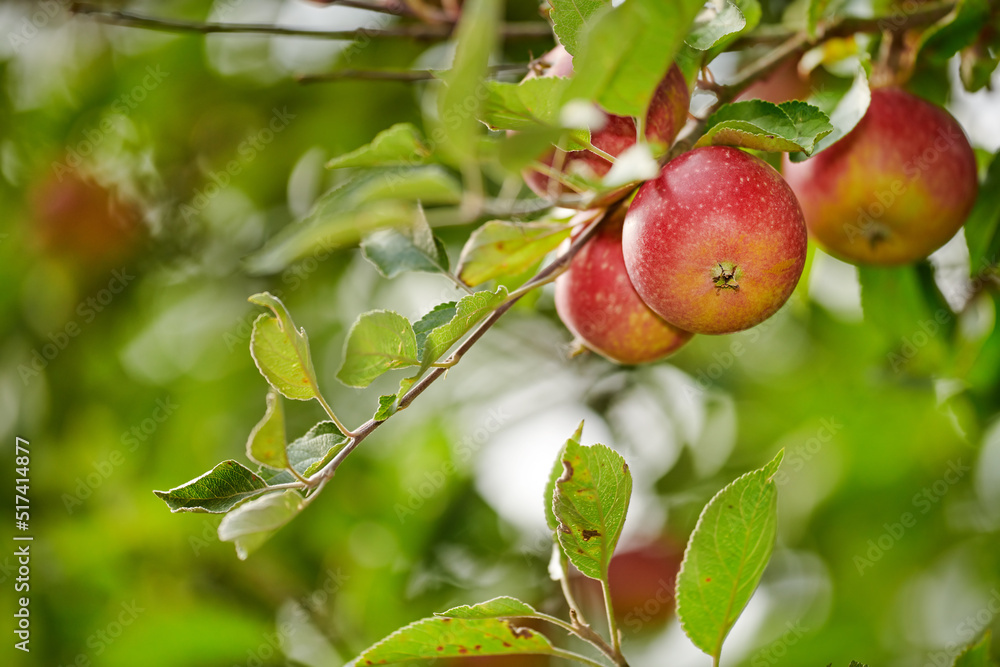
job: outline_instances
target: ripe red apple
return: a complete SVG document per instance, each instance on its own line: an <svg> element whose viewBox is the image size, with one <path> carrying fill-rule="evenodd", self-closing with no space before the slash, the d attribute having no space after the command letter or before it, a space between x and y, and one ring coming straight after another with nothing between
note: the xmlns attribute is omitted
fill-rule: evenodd
<svg viewBox="0 0 1000 667"><path fill-rule="evenodd" d="M676 64L672 66L654 93L647 113L645 135L648 141L669 146L685 123L690 102L689 90L682 74ZM606 175L612 165L609 161L587 150L564 152L553 148L538 161L562 172L583 174L592 179L598 179ZM607 114L603 128L591 132L591 144L616 158L635 143L637 132L633 118ZM573 72L572 57L562 46L558 46L538 59L545 69L539 75L532 71L526 78L558 76L571 76ZM536 170L526 169L522 174L529 187L541 197L559 196L568 190L560 183L554 182L546 175Z"/></svg>
<svg viewBox="0 0 1000 667"><path fill-rule="evenodd" d="M658 316L639 298L626 272L622 248L623 211L606 221L594 237L588 241L570 263L570 268L556 280L555 295L556 309L563 322L586 347L613 361L624 364L636 364L658 360L674 352L691 338L691 334L668 324Z"/></svg>
<svg viewBox="0 0 1000 667"><path fill-rule="evenodd" d="M711 146L693 149L666 164L658 176L642 185L626 216L623 235L624 258L628 273L639 296L661 317L675 326L694 333L723 334L750 328L776 312L790 296L802 272L806 255L807 235L801 211L793 193L778 173L763 161L734 147Z"/></svg>
<svg viewBox="0 0 1000 667"><path fill-rule="evenodd" d="M800 201L809 231L824 248L848 262L887 265L908 263L925 257L946 243L960 229L976 199L977 189L976 164L972 148L958 123L945 110L898 88L873 89L870 108L855 128L838 142L811 158L797 164L786 159L784 175Z"/></svg>

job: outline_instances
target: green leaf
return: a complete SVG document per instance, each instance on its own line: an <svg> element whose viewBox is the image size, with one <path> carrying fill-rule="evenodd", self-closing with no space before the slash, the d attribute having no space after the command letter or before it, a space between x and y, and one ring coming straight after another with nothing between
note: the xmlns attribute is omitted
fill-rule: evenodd
<svg viewBox="0 0 1000 667"><path fill-rule="evenodd" d="M488 95L483 104L481 119L492 130L515 130L520 131L534 129L540 126L555 128L560 127L559 119L562 106L561 98L570 85L572 79L561 77L545 77L526 80L518 83L490 81L485 84Z"/></svg>
<svg viewBox="0 0 1000 667"><path fill-rule="evenodd" d="M490 619L426 618L398 630L363 652L350 664L355 665L392 664L420 660L463 657L532 654L553 654L553 647L546 637L530 629L518 627L505 620Z"/></svg>
<svg viewBox="0 0 1000 667"><path fill-rule="evenodd" d="M455 313L449 321L430 330L425 338L420 358L422 372L440 359L448 350L480 321L504 302L508 296L506 288L501 286L494 292L482 291L462 297L455 306Z"/></svg>
<svg viewBox="0 0 1000 667"><path fill-rule="evenodd" d="M473 232L462 251L457 270L458 276L466 285L475 286L497 277L518 275L533 265L554 249L571 234L571 229L566 223L552 222L518 223L496 220L486 223Z"/></svg>
<svg viewBox="0 0 1000 667"><path fill-rule="evenodd" d="M267 393L265 415L251 431L246 445L247 455L249 459L261 465L281 470L289 465L286 452L285 426L283 408L279 394L272 389Z"/></svg>
<svg viewBox="0 0 1000 667"><path fill-rule="evenodd" d="M784 454L783 449L773 460L761 469L745 474L721 490L704 508L689 540L677 579L676 589L677 611L682 627L695 646L711 656L718 658L725 638L757 586L773 550L777 525L776 507L777 491L773 479Z"/></svg>
<svg viewBox="0 0 1000 667"><path fill-rule="evenodd" d="M357 204L363 204L385 200L403 200L421 203L427 205L446 205L460 203L462 196L462 186L452 174L438 164L402 169L390 169L380 170L381 178L371 179L356 187L352 199Z"/></svg>
<svg viewBox="0 0 1000 667"><path fill-rule="evenodd" d="M960 77L966 90L970 92L976 92L990 85L993 73L1000 64L1000 12L995 12L990 19L990 23L982 28L975 43L963 49L961 53L960 70Z"/></svg>
<svg viewBox="0 0 1000 667"><path fill-rule="evenodd" d="M849 666L850 667L868 667L868 665L866 664L861 663L857 661L852 660Z"/></svg>
<svg viewBox="0 0 1000 667"><path fill-rule="evenodd" d="M300 493L292 488L280 493L272 493L245 503L224 516L218 528L218 534L220 541L234 541L238 557L243 561L275 532L293 519L304 506L304 500Z"/></svg>
<svg viewBox="0 0 1000 667"><path fill-rule="evenodd" d="M866 323L870 324L880 331L891 341L899 341L919 330L918 323L928 318L933 318L933 314L927 303L916 266L910 265L893 267L871 266L858 266L858 273L861 291L861 303Z"/></svg>
<svg viewBox="0 0 1000 667"><path fill-rule="evenodd" d="M728 145L767 151L803 152L808 155L812 153L817 141L834 131L828 118L820 109L805 102L793 101L778 105L762 100L748 100L724 105L708 119L705 135L698 141L697 146L716 145Z"/></svg>
<svg viewBox="0 0 1000 667"><path fill-rule="evenodd" d="M858 72L851 86L837 102L835 107L829 113L829 123L833 127L833 131L818 139L813 150L813 154L821 152L850 132L866 113L871 100L871 92L866 74L863 68L859 68ZM794 153L789 156L794 161L800 161L806 159L808 155L801 153Z"/></svg>
<svg viewBox="0 0 1000 667"><path fill-rule="evenodd" d="M957 656L952 667L993 667L994 663L990 657L991 632L987 629L983 636L976 642L967 647L962 653Z"/></svg>
<svg viewBox="0 0 1000 667"><path fill-rule="evenodd" d="M574 434L568 439L560 453L560 456L556 458L550 471L544 494L544 513L548 527L554 532L558 530L559 526L559 521L554 512L553 508L555 501L556 482L562 475L564 471L564 466L562 462L562 454L571 441L579 444L585 422L581 422Z"/></svg>
<svg viewBox="0 0 1000 667"><path fill-rule="evenodd" d="M304 329L296 329L290 315L282 302L267 291L249 297L249 302L270 308L274 315L261 314L254 322L250 345L251 355L260 372L270 384L285 397L296 400L308 400L317 397L317 382L309 348L308 339Z"/></svg>
<svg viewBox="0 0 1000 667"><path fill-rule="evenodd" d="M355 150L330 160L326 166L331 169L351 167L411 166L430 162L431 150L417 128L409 123L398 123L376 135L372 142Z"/></svg>
<svg viewBox="0 0 1000 667"><path fill-rule="evenodd" d="M580 41L580 46L574 60L575 75L563 98L563 102L579 98L597 102L610 113L628 116L645 116L654 92L680 48L694 18L703 5L703 0L676 0L670 3L659 0L629 0L600 15L598 20L590 21Z"/></svg>
<svg viewBox="0 0 1000 667"><path fill-rule="evenodd" d="M492 619L527 617L535 616L539 613L529 605L513 597L502 596L474 605L465 605L453 608L444 612L436 613L435 616L466 619Z"/></svg>
<svg viewBox="0 0 1000 667"><path fill-rule="evenodd" d="M297 439L290 444L287 449L290 464L304 477L308 477L316 472L332 459L334 455L342 449L348 439L337 427L332 421L322 421L313 426L305 435Z"/></svg>
<svg viewBox="0 0 1000 667"><path fill-rule="evenodd" d="M321 421L316 424L305 434L288 445L286 450L289 463L302 477L309 477L326 465L343 447L349 439L330 421ZM259 474L271 485L293 482L295 479L287 470L275 472L264 469Z"/></svg>
<svg viewBox="0 0 1000 667"><path fill-rule="evenodd" d="M575 437L567 441L559 459L563 467L562 475L556 480L553 502L553 513L558 523L557 538L568 558L583 574L593 579L606 580L610 562L624 523L629 504L632 487L632 479L628 466L620 455L604 445L582 446Z"/></svg>
<svg viewBox="0 0 1000 667"><path fill-rule="evenodd" d="M498 30L503 21L501 0L469 0L463 6L460 20L457 27L457 41L453 67L443 76L446 86L439 98L440 102L439 110L449 147L454 154L470 160L476 152L476 136L480 128L478 121L482 104L484 83L487 79L488 61L498 42Z"/></svg>
<svg viewBox="0 0 1000 667"><path fill-rule="evenodd" d="M351 328L345 344L343 363L336 376L347 386L365 387L385 372L407 366L419 364L416 341L413 329L409 321L400 315L391 311L375 310L361 315Z"/></svg>
<svg viewBox="0 0 1000 667"><path fill-rule="evenodd" d="M831 5L836 5L841 4L835 0L809 0L806 19L807 19L807 30L810 37L814 39L818 36L818 27L821 21L830 15Z"/></svg>
<svg viewBox="0 0 1000 667"><path fill-rule="evenodd" d="M933 62L944 63L962 49L976 42L982 27L988 22L990 15L990 0L959 0L952 11L936 24L925 31L917 45L916 50L918 57L926 58Z"/></svg>
<svg viewBox="0 0 1000 667"><path fill-rule="evenodd" d="M304 218L286 227L247 260L248 270L254 273L273 273L283 270L292 262L310 255L323 259L329 250L354 245L365 235L375 230L412 224L419 214L418 201L426 205L459 203L461 196L461 186L451 174L436 164L418 167L369 169L357 171L345 182L322 195Z"/></svg>
<svg viewBox="0 0 1000 667"><path fill-rule="evenodd" d="M562 44L570 54L575 55L579 48L579 40L582 32L589 22L612 5L608 0L548 0L551 7L549 17L553 25L553 30L560 44Z"/></svg>
<svg viewBox="0 0 1000 667"><path fill-rule="evenodd" d="M739 7L729 0L710 0L697 16L694 23L683 43L697 50L708 50L720 43L724 38L732 34L741 32L747 26L747 21Z"/></svg>
<svg viewBox="0 0 1000 667"><path fill-rule="evenodd" d="M454 318L457 311L456 302L446 302L436 306L413 325L418 351L418 358L422 358L427 338L431 331L450 322Z"/></svg>
<svg viewBox="0 0 1000 667"><path fill-rule="evenodd" d="M980 186L975 204L965 223L965 235L970 255L970 264L973 274L981 271L985 263L996 264L1000 251L1000 150L992 158L985 177Z"/></svg>
<svg viewBox="0 0 1000 667"><path fill-rule="evenodd" d="M445 273L449 270L449 260L442 242L434 236L421 211L408 230L390 229L377 231L365 238L361 245L362 253L378 270L385 278L392 278L406 271L436 272Z"/></svg>
<svg viewBox="0 0 1000 667"><path fill-rule="evenodd" d="M389 395L382 395L379 399L379 406L373 418L376 421L384 421L393 415L396 411L396 405L397 397L394 393Z"/></svg>
<svg viewBox="0 0 1000 667"><path fill-rule="evenodd" d="M262 478L236 461L228 460L219 464L210 471L182 485L166 491L154 491L154 494L166 503L172 512L190 512L225 513L244 500L255 495L268 486Z"/></svg>

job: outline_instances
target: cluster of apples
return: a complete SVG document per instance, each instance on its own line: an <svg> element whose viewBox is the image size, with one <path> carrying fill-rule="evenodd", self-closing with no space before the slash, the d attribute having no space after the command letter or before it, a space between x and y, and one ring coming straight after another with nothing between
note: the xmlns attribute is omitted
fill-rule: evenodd
<svg viewBox="0 0 1000 667"><path fill-rule="evenodd" d="M727 334L752 327L776 313L794 291L804 268L809 234L829 253L853 264L900 265L926 257L949 240L963 224L978 194L974 153L960 126L946 111L899 88L874 89L869 110L853 130L829 148L802 162L784 161L784 177L764 161L736 147L700 146L668 161L657 176L641 185L630 204L610 210L597 234L585 244L556 283L556 312L582 345L614 361L629 365L659 360L677 350L695 334ZM690 94L681 74L674 65L660 85L647 113L646 140L670 145L686 118ZM615 157L637 141L633 120L610 115L606 124L592 133L591 143ZM560 154L553 150L541 160L565 170L584 168L601 177L612 167L608 161L585 151ZM570 75L569 55L559 48L542 59L553 64L544 75ZM526 183L542 197L557 189L543 173L527 171Z"/></svg>

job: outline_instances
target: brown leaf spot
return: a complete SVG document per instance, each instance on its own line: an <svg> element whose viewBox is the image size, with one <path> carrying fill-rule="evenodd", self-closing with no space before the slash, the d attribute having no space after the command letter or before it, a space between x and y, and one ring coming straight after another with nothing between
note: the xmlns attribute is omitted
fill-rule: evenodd
<svg viewBox="0 0 1000 667"><path fill-rule="evenodd" d="M467 648L463 646L459 646L457 651L461 654L465 654L469 652Z"/></svg>
<svg viewBox="0 0 1000 667"><path fill-rule="evenodd" d="M438 645L436 650L439 651L443 651L444 647L440 645Z"/></svg>
<svg viewBox="0 0 1000 667"><path fill-rule="evenodd" d="M481 650L482 646L480 645L476 645L474 648L474 650L479 651Z"/></svg>
<svg viewBox="0 0 1000 667"><path fill-rule="evenodd" d="M706 583L711 582L711 578L709 577L708 576L705 580Z"/></svg>
<svg viewBox="0 0 1000 667"><path fill-rule="evenodd" d="M533 633L530 629L523 627L519 627L509 626L513 635L517 638L522 639L529 639L533 637Z"/></svg>
<svg viewBox="0 0 1000 667"><path fill-rule="evenodd" d="M588 541L592 538L601 536L601 532L596 530L590 529L586 529L582 531L582 536L584 541Z"/></svg>

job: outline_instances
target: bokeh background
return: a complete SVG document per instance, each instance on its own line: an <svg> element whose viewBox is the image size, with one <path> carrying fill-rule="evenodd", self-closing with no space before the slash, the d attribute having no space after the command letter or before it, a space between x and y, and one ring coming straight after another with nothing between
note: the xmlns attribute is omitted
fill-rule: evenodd
<svg viewBox="0 0 1000 667"><path fill-rule="evenodd" d="M445 279L418 273L385 280L351 247L305 259L275 274L254 274L244 259L299 216L341 176L323 169L325 160L360 146L395 122L421 123L429 85L363 81L301 84L295 76L343 67L447 66L449 45L404 41L341 42L260 36L169 35L70 19L62 1L0 4L0 428L5 504L13 510L14 436L31 442L31 655L13 651L13 520L1 522L2 664L121 667L339 665L398 626L452 606L510 593L553 613L563 613L558 586L546 575L550 552L542 511L543 480L563 440L585 419L584 441L612 444L631 463L636 489L613 581L632 665L708 665L672 619L671 578L700 509L723 485L786 448L780 481L778 545L764 581L726 646L724 662L731 665L931 665L997 622L1000 605L1000 342L996 321L997 281L990 268L972 266L961 234L918 274L938 287L950 307L864 319L857 270L816 252L807 277L781 313L751 331L724 337L699 337L667 362L634 370L617 367L594 355L568 359L570 336L557 321L550 289L518 305L448 376L364 443L310 509L244 562L215 537L217 516L170 513L151 491L175 486L230 458L242 460L247 434L263 413L266 385L248 356L249 325L258 312L245 297L266 289L279 293L310 337L321 385L343 419L358 424L371 415L378 392L348 389L335 380L346 330L361 311L386 307L413 318L457 294ZM337 28L386 25L380 14L291 0L131 2L128 8L160 16ZM1000 146L1000 96L942 84L957 68L953 62L925 76L922 92L950 105L985 163ZM290 438L323 417L317 405L286 402ZM541 39L508 42L503 62L525 62L552 45ZM454 261L471 227L439 229ZM505 10L511 19L539 20L536 3L515 0ZM787 3L769 2L764 11L776 17Z"/></svg>

